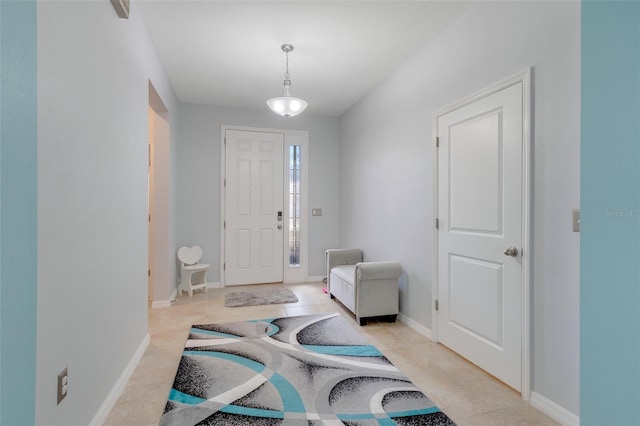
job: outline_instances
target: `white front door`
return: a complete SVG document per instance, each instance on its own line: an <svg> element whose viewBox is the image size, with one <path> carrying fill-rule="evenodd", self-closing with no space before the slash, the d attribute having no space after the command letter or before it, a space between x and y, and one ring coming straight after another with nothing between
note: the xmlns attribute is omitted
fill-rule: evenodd
<svg viewBox="0 0 640 426"><path fill-rule="evenodd" d="M280 133L273 133L233 130L226 130L226 144L225 257L225 285L232 285L266 283L283 281L283 220L283 153L284 135Z"/></svg>
<svg viewBox="0 0 640 426"><path fill-rule="evenodd" d="M436 116L437 133L439 144L437 151L437 216L438 220L437 241L437 337L439 341L519 391L522 390L522 362L523 280L522 267L523 231L523 159L524 152L523 101L524 83L520 81L485 96L478 96Z"/></svg>

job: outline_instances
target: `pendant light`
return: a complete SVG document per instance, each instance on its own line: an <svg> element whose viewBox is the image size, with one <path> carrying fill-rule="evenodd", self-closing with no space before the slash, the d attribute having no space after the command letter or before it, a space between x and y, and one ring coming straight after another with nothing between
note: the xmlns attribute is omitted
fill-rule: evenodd
<svg viewBox="0 0 640 426"><path fill-rule="evenodd" d="M299 114L305 110L308 104L307 102L301 99L292 97L290 76L288 68L288 58L289 52L293 51L294 46L290 44L283 44L281 47L282 51L286 53L286 71L284 75L284 95L281 97L272 98L267 101L267 104L272 111L284 117L291 117Z"/></svg>

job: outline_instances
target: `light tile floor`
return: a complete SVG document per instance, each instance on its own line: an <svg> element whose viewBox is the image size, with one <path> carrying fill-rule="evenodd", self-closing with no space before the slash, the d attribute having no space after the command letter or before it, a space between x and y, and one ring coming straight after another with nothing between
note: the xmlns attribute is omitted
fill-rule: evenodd
<svg viewBox="0 0 640 426"><path fill-rule="evenodd" d="M384 323L372 322L360 328L352 315L322 292L323 283L289 284L277 284L210 289L207 294L199 290L192 297L180 296L169 309L149 309L149 322L150 344L119 399L105 422L107 426L138 426L157 425L162 414L188 332L191 325L310 314L336 311L352 321L392 363L425 393L451 418L460 426L477 425L558 425L555 421L523 401L518 393L441 345L432 342L402 323ZM270 287L290 287L300 299L297 303L250 307L228 308L224 306L224 296L227 292L269 288Z"/></svg>

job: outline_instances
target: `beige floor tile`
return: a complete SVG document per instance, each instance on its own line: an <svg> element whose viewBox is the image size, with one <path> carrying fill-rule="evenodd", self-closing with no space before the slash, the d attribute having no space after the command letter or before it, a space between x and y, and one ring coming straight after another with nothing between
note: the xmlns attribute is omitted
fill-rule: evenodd
<svg viewBox="0 0 640 426"><path fill-rule="evenodd" d="M525 405L521 398L520 394L473 365L455 355L448 359L441 354L435 353L417 353L412 349L385 351L388 358L422 390L446 413L456 420L513 406Z"/></svg>
<svg viewBox="0 0 640 426"><path fill-rule="evenodd" d="M296 294L298 298L298 301L293 303L287 303L286 306L301 306L314 305L325 304L329 302L329 298L326 296L326 300L311 292L306 293L300 293Z"/></svg>
<svg viewBox="0 0 640 426"><path fill-rule="evenodd" d="M526 426L552 426L560 424L526 403L515 406L491 412L457 420L458 426L497 426L501 425Z"/></svg>
<svg viewBox="0 0 640 426"><path fill-rule="evenodd" d="M122 394L105 422L107 426L138 426L157 425L163 411L191 325L239 321L330 312L339 312L368 338L395 366L422 390L448 415L461 426L498 425L556 425L554 421L530 405L523 402L519 394L442 345L434 343L401 322L391 323L371 321L365 326L358 325L353 314L322 291L325 283L316 283L252 285L210 289L206 293L198 290L191 298L186 294L180 295L170 308L149 309L149 322L150 344ZM233 291L267 290L271 288L291 288L298 297L299 302L287 304L234 308L224 307L224 295Z"/></svg>
<svg viewBox="0 0 640 426"><path fill-rule="evenodd" d="M158 384L136 385L129 382L119 399L116 405L103 425L108 426L149 425L153 424L157 425L164 409L166 402L173 380L163 384Z"/></svg>
<svg viewBox="0 0 640 426"><path fill-rule="evenodd" d="M325 285L321 283L295 283L285 284L285 288L289 288L297 294L297 295L302 294L313 294L317 295L324 294L322 291ZM330 296L326 295L327 299Z"/></svg>
<svg viewBox="0 0 640 426"><path fill-rule="evenodd" d="M360 328L360 329L381 351L402 348L409 346L410 343L393 333L386 327L379 323L370 323Z"/></svg>
<svg viewBox="0 0 640 426"><path fill-rule="evenodd" d="M341 309L334 304L323 304L312 305L302 306L289 306L283 307L288 316L294 316L309 315L318 313L341 312Z"/></svg>

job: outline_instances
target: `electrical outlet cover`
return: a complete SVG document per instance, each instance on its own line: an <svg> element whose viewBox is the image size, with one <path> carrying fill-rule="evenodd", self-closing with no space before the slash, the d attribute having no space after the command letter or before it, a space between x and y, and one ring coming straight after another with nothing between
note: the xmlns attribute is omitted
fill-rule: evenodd
<svg viewBox="0 0 640 426"><path fill-rule="evenodd" d="M58 375L57 382L57 405L67 396L68 390L68 368L66 368Z"/></svg>

